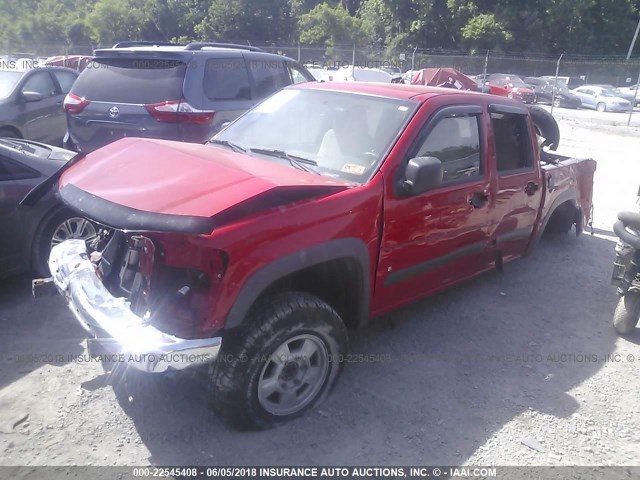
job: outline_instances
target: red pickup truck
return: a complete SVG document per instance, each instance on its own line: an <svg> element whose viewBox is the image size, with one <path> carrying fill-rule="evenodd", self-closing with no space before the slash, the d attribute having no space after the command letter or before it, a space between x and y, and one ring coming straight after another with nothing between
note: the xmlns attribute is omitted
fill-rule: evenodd
<svg viewBox="0 0 640 480"><path fill-rule="evenodd" d="M88 254L84 242L70 239L53 248L49 263L54 281L80 323L89 332L91 349L98 345L131 367L151 372L205 365L213 406L236 426L264 428L298 415L320 402L335 383L348 347L348 328L361 326L374 317L527 255L545 230L580 233L590 217L595 161L572 159L541 150L538 133L542 130L523 103L485 94L419 86L329 82L300 85L282 90L235 121L205 145L125 137L79 160L60 177L58 193L67 204L93 220L113 229L103 250Z"/></svg>

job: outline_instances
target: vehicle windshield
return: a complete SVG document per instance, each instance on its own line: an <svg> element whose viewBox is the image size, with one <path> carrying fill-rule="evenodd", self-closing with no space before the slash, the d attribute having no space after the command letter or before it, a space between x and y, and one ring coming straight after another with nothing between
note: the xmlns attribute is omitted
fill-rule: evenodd
<svg viewBox="0 0 640 480"><path fill-rule="evenodd" d="M360 184L366 182L375 171L393 142L415 111L418 103L382 97L312 89L286 89L274 95L244 115L213 138L211 143L239 150L243 149L249 154L320 174Z"/></svg>
<svg viewBox="0 0 640 480"><path fill-rule="evenodd" d="M11 92L22 76L24 72L14 71L0 71L0 98L4 98L8 96Z"/></svg>
<svg viewBox="0 0 640 480"><path fill-rule="evenodd" d="M571 92L570 90L565 84L558 82L556 89L557 92L566 94Z"/></svg>

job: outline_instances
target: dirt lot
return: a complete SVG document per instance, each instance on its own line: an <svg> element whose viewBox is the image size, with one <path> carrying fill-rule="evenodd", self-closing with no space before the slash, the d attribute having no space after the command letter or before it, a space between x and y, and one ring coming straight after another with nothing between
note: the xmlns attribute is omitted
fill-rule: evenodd
<svg viewBox="0 0 640 480"><path fill-rule="evenodd" d="M594 198L596 235L568 236L544 240L532 257L508 265L503 275L494 273L390 315L352 336L352 352L390 355L389 362L348 364L336 389L321 408L296 421L268 432L239 433L228 428L206 408L198 382L189 376L147 376L132 372L114 387L106 384L101 364L82 362L83 333L58 297L31 300L28 277L0 282L0 465L262 464L365 464L632 465L640 463L640 399L637 388L640 365L640 332L628 339L617 338L610 324L616 298L609 280L614 246L611 228L617 210L633 202L640 180L640 129L597 125L563 110L561 152L594 157L599 161Z"/></svg>

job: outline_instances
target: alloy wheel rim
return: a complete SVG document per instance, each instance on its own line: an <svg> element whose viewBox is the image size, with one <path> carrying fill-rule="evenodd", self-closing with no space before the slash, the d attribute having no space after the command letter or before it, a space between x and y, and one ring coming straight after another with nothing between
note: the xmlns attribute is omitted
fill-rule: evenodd
<svg viewBox="0 0 640 480"><path fill-rule="evenodd" d="M88 242L96 238L97 234L95 226L87 220L81 217L72 217L59 224L54 231L51 242L51 248L66 240L73 239L79 239Z"/></svg>
<svg viewBox="0 0 640 480"><path fill-rule="evenodd" d="M303 334L288 339L275 349L264 366L260 375L258 385L258 399L261 406L268 412L277 416L283 416L295 413L307 406L315 399L323 387L329 371L329 355L324 342L317 335Z"/></svg>

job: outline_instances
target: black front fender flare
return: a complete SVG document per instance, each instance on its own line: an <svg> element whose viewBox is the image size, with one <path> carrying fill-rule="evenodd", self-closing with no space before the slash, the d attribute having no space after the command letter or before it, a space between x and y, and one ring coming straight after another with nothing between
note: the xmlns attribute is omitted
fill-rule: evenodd
<svg viewBox="0 0 640 480"><path fill-rule="evenodd" d="M357 296L358 308L357 325L363 325L368 319L371 295L369 282L370 270L370 262L368 248L362 240L354 238L344 238L316 245L293 253L278 259L256 271L242 287L226 319L225 328L230 329L240 326L244 321L253 304L268 287L278 280L298 271L333 260L346 259L355 260L359 267Z"/></svg>

